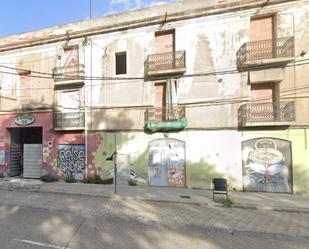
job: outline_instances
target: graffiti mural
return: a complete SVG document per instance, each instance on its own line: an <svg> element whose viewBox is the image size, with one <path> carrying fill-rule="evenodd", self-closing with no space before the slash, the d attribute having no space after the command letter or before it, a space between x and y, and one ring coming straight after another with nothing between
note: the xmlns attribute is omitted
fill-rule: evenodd
<svg viewBox="0 0 309 249"><path fill-rule="evenodd" d="M83 179L83 174L85 170L85 145L65 144L61 144L63 145L58 145L58 165L63 172L64 173L64 177L68 177L72 176L76 179Z"/></svg>
<svg viewBox="0 0 309 249"><path fill-rule="evenodd" d="M283 192L288 193L292 192L292 161L291 142L286 140L271 138L257 138L242 142L242 156L244 188L245 191L254 191L277 192Z"/></svg>
<svg viewBox="0 0 309 249"><path fill-rule="evenodd" d="M159 139L149 142L149 159L148 168L149 184L153 186L161 186L182 187L186 187L185 174L185 142L179 140L166 138L168 139Z"/></svg>

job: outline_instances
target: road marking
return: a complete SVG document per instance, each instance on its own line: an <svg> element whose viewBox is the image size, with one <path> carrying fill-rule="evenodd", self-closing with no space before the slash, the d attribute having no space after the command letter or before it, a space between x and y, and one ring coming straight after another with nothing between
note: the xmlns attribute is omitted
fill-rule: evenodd
<svg viewBox="0 0 309 249"><path fill-rule="evenodd" d="M48 244L37 242L28 240L24 240L14 239L13 240L25 243L30 244L41 246L52 248L59 249L69 249L71 248L59 246Z"/></svg>

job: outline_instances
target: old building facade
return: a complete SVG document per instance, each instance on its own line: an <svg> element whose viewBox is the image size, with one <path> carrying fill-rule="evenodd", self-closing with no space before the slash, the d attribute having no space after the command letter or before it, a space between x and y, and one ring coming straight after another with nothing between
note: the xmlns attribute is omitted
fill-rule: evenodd
<svg viewBox="0 0 309 249"><path fill-rule="evenodd" d="M33 178L46 174L61 177L72 176L78 179L96 176L107 177L112 166L106 159L116 149L118 153L119 174L127 175L130 168L152 186L210 188L211 178L221 176L228 179L229 187L238 190L298 193L308 193L309 186L308 139L308 74L309 0L197 1L177 1L179 2L94 19L8 37L0 39L1 122L0 139L0 169L6 177L18 175Z"/></svg>

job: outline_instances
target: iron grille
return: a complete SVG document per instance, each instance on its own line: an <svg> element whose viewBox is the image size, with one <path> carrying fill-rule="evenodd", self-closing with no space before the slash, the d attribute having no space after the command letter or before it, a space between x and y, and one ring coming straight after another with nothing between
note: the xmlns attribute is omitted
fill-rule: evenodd
<svg viewBox="0 0 309 249"><path fill-rule="evenodd" d="M294 37L282 37L284 38L279 38L268 40L249 42L246 43L241 46L237 53L237 64L240 69L244 63L252 61L268 59L271 59L287 57L294 57Z"/></svg>
<svg viewBox="0 0 309 249"><path fill-rule="evenodd" d="M53 69L53 73L54 81L57 82L62 81L79 80L83 80L85 75L85 71L84 66L83 64L75 64L77 65L73 65L61 67L56 67Z"/></svg>
<svg viewBox="0 0 309 249"><path fill-rule="evenodd" d="M181 106L182 107L178 106L177 107L167 108L155 108L157 107L152 108L148 108L145 113L145 122L146 124L148 120L149 121L156 123L162 122L167 121L165 122L172 121L177 121L183 118L185 118L185 107Z"/></svg>
<svg viewBox="0 0 309 249"><path fill-rule="evenodd" d="M83 112L70 112L66 113L62 112L56 112L58 113L54 113L54 127L57 129L79 128L84 128L85 124L85 113Z"/></svg>
<svg viewBox="0 0 309 249"><path fill-rule="evenodd" d="M146 66L148 72L164 70L176 69L181 68L185 68L185 63L186 65L185 58L185 51L177 51L175 52L171 52L154 54L150 55L147 57Z"/></svg>
<svg viewBox="0 0 309 249"><path fill-rule="evenodd" d="M272 102L270 103L255 103L245 104L240 107L238 111L238 118L240 126L245 126L249 123L270 122L290 122L295 121L295 111L294 102L290 101L291 102L281 102L280 104Z"/></svg>

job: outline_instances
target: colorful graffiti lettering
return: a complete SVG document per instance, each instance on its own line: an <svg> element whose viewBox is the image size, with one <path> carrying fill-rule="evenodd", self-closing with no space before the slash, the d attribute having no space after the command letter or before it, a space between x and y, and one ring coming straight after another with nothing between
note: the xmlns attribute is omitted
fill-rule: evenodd
<svg viewBox="0 0 309 249"><path fill-rule="evenodd" d="M63 172L65 177L69 176L73 176L77 179L82 179L83 177L82 175L85 170L85 145L78 145L67 144L63 145L58 145L58 165Z"/></svg>

